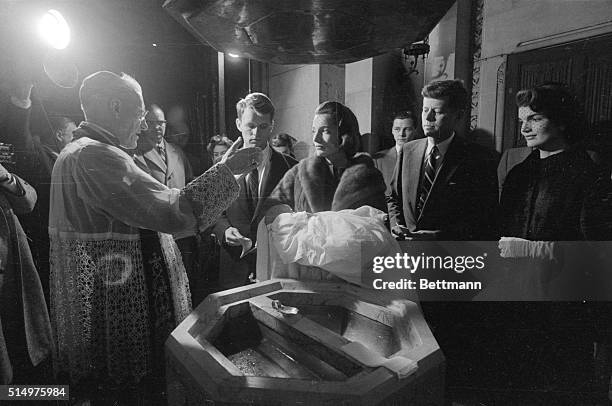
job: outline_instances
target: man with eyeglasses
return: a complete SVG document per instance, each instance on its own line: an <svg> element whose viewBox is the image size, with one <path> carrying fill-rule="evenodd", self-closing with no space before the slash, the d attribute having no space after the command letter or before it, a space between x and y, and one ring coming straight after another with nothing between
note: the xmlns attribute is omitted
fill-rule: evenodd
<svg viewBox="0 0 612 406"><path fill-rule="evenodd" d="M191 167L182 149L178 146L168 142L164 139L167 125L164 112L158 105L151 104L145 118L148 129L140 131L137 149L134 158L137 165L157 180L170 188L182 188L193 179ZM174 238L181 253L182 259L190 282L196 278L199 270L198 245L195 230L185 230L174 234ZM194 292L192 287L192 298Z"/></svg>
<svg viewBox="0 0 612 406"><path fill-rule="evenodd" d="M185 154L179 147L167 142L164 137L165 135L167 123L164 112L158 105L152 104L147 113L145 119L148 128L139 134L138 146L135 158L137 165L147 172L151 174L155 179L169 187L180 188L184 187L193 177L191 168Z"/></svg>

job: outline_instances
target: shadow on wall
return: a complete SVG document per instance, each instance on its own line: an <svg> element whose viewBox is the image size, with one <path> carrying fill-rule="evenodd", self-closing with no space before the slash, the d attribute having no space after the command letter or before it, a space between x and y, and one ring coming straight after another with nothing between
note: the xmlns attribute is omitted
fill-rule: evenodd
<svg viewBox="0 0 612 406"><path fill-rule="evenodd" d="M313 150L312 146L302 141L298 141L294 146L294 152L295 156L298 161L308 157L312 155L313 151Z"/></svg>
<svg viewBox="0 0 612 406"><path fill-rule="evenodd" d="M481 145L488 148L495 149L495 138L494 134L487 130L480 128L476 128L467 134L467 139L471 142Z"/></svg>
<svg viewBox="0 0 612 406"><path fill-rule="evenodd" d="M395 146L391 131L393 118L397 112L409 110L418 114L421 84L422 80L418 75L409 75L409 67L404 63L403 54L397 52L375 58L375 85L383 91L377 95L376 102L378 106L374 110L376 117L373 117L372 128L372 133L378 137L377 141L372 140L370 146L375 148L372 153ZM365 151L370 152L370 150L363 147Z"/></svg>
<svg viewBox="0 0 612 406"><path fill-rule="evenodd" d="M381 138L378 134L366 133L361 135L361 151L366 152L372 155L382 149L381 146Z"/></svg>

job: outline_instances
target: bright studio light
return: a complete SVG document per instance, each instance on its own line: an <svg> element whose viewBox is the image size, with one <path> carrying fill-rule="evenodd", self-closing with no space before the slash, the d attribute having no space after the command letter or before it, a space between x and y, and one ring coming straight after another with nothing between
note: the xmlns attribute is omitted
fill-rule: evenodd
<svg viewBox="0 0 612 406"><path fill-rule="evenodd" d="M229 52L228 51L228 56L232 57L233 58L239 58L239 55L235 53Z"/></svg>
<svg viewBox="0 0 612 406"><path fill-rule="evenodd" d="M60 50L66 48L70 41L70 29L64 17L56 10L51 9L46 12L39 22L39 33L44 41L54 48Z"/></svg>

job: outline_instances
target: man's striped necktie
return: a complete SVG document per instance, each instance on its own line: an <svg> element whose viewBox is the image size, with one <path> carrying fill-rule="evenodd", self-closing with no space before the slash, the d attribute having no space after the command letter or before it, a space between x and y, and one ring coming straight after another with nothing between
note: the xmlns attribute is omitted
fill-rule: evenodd
<svg viewBox="0 0 612 406"><path fill-rule="evenodd" d="M158 144L157 147L158 154L159 154L162 160L166 165L167 163L167 159L165 149L163 144Z"/></svg>
<svg viewBox="0 0 612 406"><path fill-rule="evenodd" d="M245 179L247 187L247 196L249 200L249 204L251 205L251 210L255 211L254 210L257 205L258 198L259 192L259 173L257 167L248 174Z"/></svg>
<svg viewBox="0 0 612 406"><path fill-rule="evenodd" d="M417 205L417 216L419 216L424 206L435 179L436 173L436 163L439 158L439 151L437 147L438 146L434 146L431 151L427 158L423 177L421 183L419 198Z"/></svg>

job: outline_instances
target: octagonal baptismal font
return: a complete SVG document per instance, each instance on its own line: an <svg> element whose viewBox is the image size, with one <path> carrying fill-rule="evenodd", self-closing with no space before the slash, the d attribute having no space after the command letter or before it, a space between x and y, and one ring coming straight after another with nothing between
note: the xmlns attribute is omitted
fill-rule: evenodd
<svg viewBox="0 0 612 406"><path fill-rule="evenodd" d="M167 362L168 400L170 405L240 404L259 405L399 405L443 404L444 358L417 305L412 301L400 300L384 292L364 289L345 283L277 279L209 295L172 333L166 344Z"/></svg>

